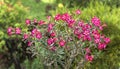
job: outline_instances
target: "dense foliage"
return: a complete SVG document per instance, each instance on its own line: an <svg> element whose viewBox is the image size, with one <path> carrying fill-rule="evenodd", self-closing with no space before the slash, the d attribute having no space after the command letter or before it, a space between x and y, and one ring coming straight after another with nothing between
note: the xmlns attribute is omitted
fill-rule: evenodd
<svg viewBox="0 0 120 69"><path fill-rule="evenodd" d="M24 26L23 23L23 21L25 18L27 8L24 8L23 5L22 6L20 2L19 2L15 4L10 3L8 0L1 0L0 3L0 27L1 25L0 30L0 51L2 51L2 45L3 47L5 43L4 39L7 38L6 33L6 31L4 30L6 30L8 26L13 26L17 27Z"/></svg>
<svg viewBox="0 0 120 69"><path fill-rule="evenodd" d="M25 26L24 24L23 26L24 21L26 17L27 12L27 8L24 7L21 3L22 2L18 2L14 4L8 0L0 0L0 27L1 25L0 30L0 57L1 55L0 60L0 64L3 64L1 65L0 66L2 69L3 67L1 66L5 66L6 68L12 65L13 62L17 68L17 66L20 67L17 65L21 65L18 62L19 58L21 60L20 62L23 62L24 58L25 60L25 55L24 55L20 55L24 53L25 54L25 46L24 48L20 46L24 45L23 44L21 45L22 42L18 40L20 39L16 36L13 37L15 38L10 38L7 36L7 32L6 31L8 26L15 27L24 27L24 31L26 29Z"/></svg>
<svg viewBox="0 0 120 69"><path fill-rule="evenodd" d="M25 33L19 28L17 28L9 27L7 31L8 35L10 36L14 35L23 36L23 41L28 44L29 48L28 46L27 51L32 52L33 54L31 57L37 56L42 62L41 63L48 68L56 69L57 68L62 68L66 69L75 68L83 68L87 61L91 62L90 63L94 60L96 60L99 55L101 51L106 49L107 45L110 41L110 38L106 37L105 35L100 33L100 31L102 31L106 25L107 24L103 24L100 19L95 16L88 22L84 22L83 20L78 17L79 16L81 15L81 11L79 10L74 11L76 12L70 13L57 14L53 19L49 16L47 18L49 19L46 21L41 20L39 21L35 19L33 20L26 19L26 25L27 25L29 29Z"/></svg>
<svg viewBox="0 0 120 69"><path fill-rule="evenodd" d="M96 0L92 0L88 2L83 1L81 0L81 3L79 2L80 3L79 5L78 2L70 2L73 3L77 3L77 4L71 4L66 6L67 2L65 5L65 1L63 4L62 2L63 6L61 9L58 5L59 9L58 7L56 11L55 11L50 12L54 15L53 16L57 13L60 12L58 13L62 13L69 10L74 10L74 8L79 8L84 11L81 12L81 13L86 15L81 15L80 18L82 18L84 20L88 20L92 17L96 15L104 22L107 23L107 28L104 28L106 29L102 32L104 33L108 36L111 37L111 41L112 41L109 45L107 51L106 49L106 53L102 54L100 58L93 63L89 65L89 63L87 66L92 68L90 69L101 68L106 69L107 67L107 69L111 68L116 69L120 67L120 60L119 56L120 52L119 49L120 51L120 42L119 44L120 36L120 25L119 27L120 23L120 18L119 20L120 16L120 9L119 5L120 1L119 0L115 0L114 2L111 0L107 1L109 0L99 0L101 1ZM85 7L82 3L86 2ZM106 57L103 56L106 55ZM101 64L101 66L98 65Z"/></svg>

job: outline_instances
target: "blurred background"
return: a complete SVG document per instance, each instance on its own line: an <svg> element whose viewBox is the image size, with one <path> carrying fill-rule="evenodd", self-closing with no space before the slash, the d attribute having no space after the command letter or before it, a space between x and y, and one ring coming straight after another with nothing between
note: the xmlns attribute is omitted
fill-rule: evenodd
<svg viewBox="0 0 120 69"><path fill-rule="evenodd" d="M22 30L26 30L26 26L24 25L25 21L27 18L31 19L46 20L46 17L50 15L50 16L54 17L56 13L61 13L77 10L75 9L80 9L82 14L80 15L81 19L86 20L86 21L91 19L94 16L96 16L100 18L103 23L104 21L107 25L107 26L102 32L106 35L111 38L111 43L108 45L106 50L104 51L103 52L98 59L93 61L94 62L85 65L84 69L120 69L120 0L0 0L0 69L44 69L44 68L39 61L39 59L35 58L31 58L31 53L27 53L26 50L26 44L25 44L19 40L21 39L15 37L13 38L8 37L6 31L7 27L11 26L14 27L20 27L25 28Z"/></svg>

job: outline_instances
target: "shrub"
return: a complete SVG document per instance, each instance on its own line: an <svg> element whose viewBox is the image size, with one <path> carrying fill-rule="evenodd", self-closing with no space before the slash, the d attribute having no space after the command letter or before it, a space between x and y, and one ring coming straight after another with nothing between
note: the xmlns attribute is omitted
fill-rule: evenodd
<svg viewBox="0 0 120 69"><path fill-rule="evenodd" d="M5 44L5 40L3 39L7 38L6 34L7 35L5 30L6 30L8 26L20 27L23 26L24 28L23 21L25 19L26 11L27 13L27 8L24 8L22 4L19 2L15 4L11 4L8 0L1 0L0 3L0 9L1 7L0 12L0 27L1 25L0 32L0 51L4 50L2 48L2 46L6 45Z"/></svg>
<svg viewBox="0 0 120 69"><path fill-rule="evenodd" d="M23 41L28 44L29 48L28 46L27 51L31 52L33 53L32 57L35 56L39 58L47 68L62 68L66 69L75 68L83 68L87 61L88 62L90 63L98 57L99 57L99 54L106 49L107 44L110 42L110 38L106 37L105 35L101 34L101 32L106 25L101 22L100 19L95 16L89 22L85 22L81 19L79 17L81 13L81 11L80 10L76 10L75 12L70 13L56 14L54 18L52 19L49 15L47 21L39 20L41 21L35 20L37 19L31 20L27 19L26 22L26 24L28 27L29 28L27 32L25 32L21 33L21 29L19 28L9 27L7 31L8 35L12 37L12 35L24 36L23 37Z"/></svg>
<svg viewBox="0 0 120 69"><path fill-rule="evenodd" d="M23 60L24 60L26 56L22 55L20 55L24 53L25 55L25 47L23 48L19 45L23 43L22 42L18 40L21 38L17 37L17 39L15 35L14 38L9 37L11 38L9 38L7 35L6 30L8 26L15 27L19 27L23 28L24 26L24 32L26 29L24 23L24 21L26 17L27 12L27 8L23 7L23 5L19 1L13 4L14 3L10 2L10 0L0 0L0 27L1 25L0 30L0 53L1 55L0 60L2 60L0 63L4 64L6 68L10 66L12 63L16 62L15 64L17 64L17 60L19 60L20 57L21 61L19 62L23 62ZM14 57L13 55L14 53ZM18 64L19 66L19 63Z"/></svg>
<svg viewBox="0 0 120 69"><path fill-rule="evenodd" d="M120 46L119 42L120 38L120 32L119 34L120 29L119 24L120 26L120 18L119 20L120 16L119 17L120 13L119 15L120 9L120 7L117 7L113 5L105 4L108 2L104 3L101 1L92 1L94 0L90 1L91 2L87 3L87 6L82 5L82 6L79 7L78 5L71 8L69 8L69 9L64 6L63 8L56 8L56 10L55 11L51 11L53 17L54 16L59 12L60 13L65 13L63 12L68 11L68 13L70 9L72 12L75 8L79 8L84 11L81 12L81 13L86 15L81 15L80 18L84 20L88 20L92 18L91 17L95 16L95 15L100 18L103 22L107 23L107 26L109 26L102 31L102 32L108 36L110 37L112 42L108 45L108 47L102 55L101 53L101 57L91 64L89 65L89 64L85 66L88 66L88 68L94 69L97 68L101 68L105 69L110 67L115 69L116 67L116 69L120 67L119 65L119 61L120 61L119 57L120 51L119 53ZM106 58L104 58L104 55L106 55ZM117 1L119 0L115 0ZM112 3L111 1L110 3ZM66 5L65 3L64 5ZM101 63L101 67L100 65Z"/></svg>

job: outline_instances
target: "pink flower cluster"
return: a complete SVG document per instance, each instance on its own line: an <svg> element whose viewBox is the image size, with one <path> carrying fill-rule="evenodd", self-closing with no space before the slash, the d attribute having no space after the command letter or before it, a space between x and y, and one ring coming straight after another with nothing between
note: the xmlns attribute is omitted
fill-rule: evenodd
<svg viewBox="0 0 120 69"><path fill-rule="evenodd" d="M98 28L93 28L95 27L91 25L93 24L88 23L90 24L86 23L82 22L84 21L79 21L77 26L75 26L74 31L74 33L78 39L81 39L83 41L89 41L89 42L93 41L94 43L95 44L96 44L99 50L101 50L105 49L107 44L110 42L110 38L103 36L105 35L100 34L99 30L100 32L100 29Z"/></svg>
<svg viewBox="0 0 120 69"><path fill-rule="evenodd" d="M94 57L92 56L94 55L86 54L85 57L85 59L91 62L92 62Z"/></svg>
<svg viewBox="0 0 120 69"><path fill-rule="evenodd" d="M93 25L97 27L101 30L103 30L103 28L107 25L105 24L101 25L101 22L99 18L95 16L91 19L91 21L93 24Z"/></svg>
<svg viewBox="0 0 120 69"><path fill-rule="evenodd" d="M98 51L102 51L102 50L106 49L107 44L110 42L110 38L109 38L99 32L102 31L106 25L107 24L102 24L99 18L95 16L95 17L92 18L90 23L85 23L85 22L81 20L77 20L73 18L73 15L66 13L62 14L57 14L54 18L54 22L50 22L51 18L50 16L47 17L48 21L48 23L47 23L43 20L39 20L39 21L36 19L32 20L28 19L27 18L25 22L27 26L31 27L30 28L27 32L23 33L23 38L26 42L27 40L28 46L30 46L36 41L33 41L37 39L38 41L42 40L47 43L47 47L45 48L51 49L49 50L56 51L57 49L57 47L64 48L68 46L66 42L70 40L71 42L73 39L77 40L76 42L82 41L80 42L85 43L86 43L85 50L84 49L85 53L85 59L91 62L93 61L94 57L91 50L94 46L94 49L98 48ZM56 22L63 22L63 23L65 27L66 28L70 30L72 30L69 36L67 37L71 37L69 38L71 39L67 40L64 36L58 36L59 32L55 29L56 25L55 21ZM15 34L19 35L22 34L20 28L15 28L9 27L7 31L8 35L10 35L10 36L15 33ZM80 10L76 10L75 13L75 15L77 15L81 14L81 11ZM45 30L43 33L41 29L38 29L42 27L43 26L47 26L43 29ZM66 31L69 31L67 30L64 32L68 34ZM92 42L92 46L90 45ZM48 33L47 34L47 35L44 34ZM59 34L62 35L64 34ZM60 32L62 32L61 30Z"/></svg>
<svg viewBox="0 0 120 69"><path fill-rule="evenodd" d="M35 18L32 22L30 19L26 19L26 21L25 22L27 26L31 25L36 24L40 26L46 23L44 22L46 21L41 20L39 21L36 19Z"/></svg>
<svg viewBox="0 0 120 69"><path fill-rule="evenodd" d="M24 33L23 35L23 39L28 41L28 46L31 46L33 42L28 39L30 39L35 38L39 40L42 38L42 33L35 28L34 29L33 28L31 32L30 30L30 34L28 33Z"/></svg>
<svg viewBox="0 0 120 69"><path fill-rule="evenodd" d="M41 39L42 37L42 35L40 31L38 31L35 27L31 32L32 37L36 37L37 39Z"/></svg>
<svg viewBox="0 0 120 69"><path fill-rule="evenodd" d="M48 48L54 51L56 50L56 46L54 45L58 44L60 47L64 47L65 45L65 40L61 39L63 38L58 39L60 38L56 36L56 32L54 30L54 24L53 23L49 23L47 29L48 31L46 32L50 35L49 36L47 40ZM60 43L57 43L58 42Z"/></svg>
<svg viewBox="0 0 120 69"><path fill-rule="evenodd" d="M72 15L67 14L69 13L65 13L63 14L57 14L54 19L57 21L60 20L65 21L67 23L68 27L71 27L72 28L75 22L74 18L73 20L71 16Z"/></svg>
<svg viewBox="0 0 120 69"><path fill-rule="evenodd" d="M50 37L47 37L48 50L49 49L53 51L57 50L56 49L55 43L56 44L57 44L62 47L66 46L65 45L65 40L61 39L59 41L57 37L56 38L56 33L53 28L54 27L54 23L51 23L47 24L47 33L48 33ZM39 32L37 28L33 28L30 32L30 34L24 33L23 37L25 41L26 40L29 38L37 38L39 41L42 37L42 33L40 31ZM27 26L34 25L38 26L36 25L41 26L45 24L45 21L42 20L38 21L35 19L32 21L28 19L26 19L26 24ZM32 45L33 42L29 41L28 42L28 46ZM50 20L50 17L47 19ZM58 41L58 44L57 42Z"/></svg>
<svg viewBox="0 0 120 69"><path fill-rule="evenodd" d="M21 33L21 29L19 28L15 28L9 27L7 30L8 35L11 36L13 34L15 34L20 35Z"/></svg>
<svg viewBox="0 0 120 69"><path fill-rule="evenodd" d="M96 26L100 26L101 21L100 20L100 19L95 16L95 17L92 18L91 22Z"/></svg>
<svg viewBox="0 0 120 69"><path fill-rule="evenodd" d="M99 50L104 50L109 42L110 42L110 38L109 38L105 36L98 31L102 30L99 28L101 26L102 27L100 24L100 20L99 19L93 22L94 24L93 25L90 23L84 23L83 21L79 21L77 25L76 23L76 26L73 28L74 32L74 33L78 39L84 41L82 42L88 41L89 42L93 42L94 44L98 49ZM90 48L87 48L86 51L86 55L85 56L86 60L90 61L90 63L93 59L94 58L92 54L91 56ZM97 27L94 27L95 26Z"/></svg>
<svg viewBox="0 0 120 69"><path fill-rule="evenodd" d="M82 41L87 41L85 40L91 41L92 37L91 39L90 33L91 35L91 30L92 26L89 24L85 24L84 22L80 21L79 20L78 24L74 29L74 33L77 37L78 39L82 39Z"/></svg>
<svg viewBox="0 0 120 69"><path fill-rule="evenodd" d="M106 25L101 23L100 19L97 17L96 16L92 18L90 23L85 23L81 20L76 20L72 18L72 15L67 14L69 13L63 13L65 14L60 14L56 15L54 19L57 21L61 20L67 23L68 27L69 27L73 30L74 34L78 39L84 41L82 42L86 42L86 41L90 43L91 41L98 49L99 50L104 50L109 42L110 42L110 38L107 37L100 33L99 31L103 30L103 29ZM90 47L89 50L85 51L87 52L85 56L85 57L88 61L92 61L94 57L93 56L92 54L91 56ZM76 10L76 14L80 14L81 12L78 10Z"/></svg>
<svg viewBox="0 0 120 69"><path fill-rule="evenodd" d="M91 55L91 51L90 48L85 48L86 53L85 58L87 60L91 62L92 62L94 57L95 56Z"/></svg>
<svg viewBox="0 0 120 69"><path fill-rule="evenodd" d="M76 10L76 14L79 14L77 15L81 14L81 11L80 10Z"/></svg>

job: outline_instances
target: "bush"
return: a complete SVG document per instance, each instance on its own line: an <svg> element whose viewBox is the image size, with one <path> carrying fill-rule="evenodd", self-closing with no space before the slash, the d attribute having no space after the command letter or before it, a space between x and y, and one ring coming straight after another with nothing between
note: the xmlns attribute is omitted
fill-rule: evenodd
<svg viewBox="0 0 120 69"><path fill-rule="evenodd" d="M120 64L119 60L120 61L119 55L120 53L119 48L120 50L120 42L119 44L120 36L120 26L119 28L120 22L120 12L119 14L120 10L120 7L113 6L116 4L112 5L107 4L109 2L103 3L103 1L97 1L91 0L93 1L89 1L91 2L86 4L88 5L84 6L84 5L79 7L78 5L71 8L69 8L69 9L64 6L63 8L56 8L56 10L55 11L51 11L52 15L55 16L55 14L59 12L60 13L65 13L63 12L68 11L69 14L69 10L72 11L77 8L79 8L84 11L80 12L82 13L81 16L79 17L84 20L88 20L92 18L91 17L95 16L95 15L100 18L103 22L107 23L107 26L109 27L105 28L106 29L102 31L103 33L110 37L112 42L108 45L108 47L105 51L101 56L101 57L92 63L86 65L87 68L96 69L94 68L102 69L100 68L107 69L111 68L116 69L118 69L120 67L119 62ZM82 15L82 14L86 14L84 15ZM111 1L110 3L112 3ZM111 7L112 6L112 9Z"/></svg>
<svg viewBox="0 0 120 69"><path fill-rule="evenodd" d="M10 65L11 67L11 64L15 62L15 66L17 67L17 65L16 65L19 59L22 60L19 62L23 62L23 61L25 58L27 54L26 55L22 55L23 53L25 54L25 48L26 50L25 45L24 43L23 45L22 42L18 40L21 38L15 38L18 36L14 36L14 38L8 37L6 31L8 26L15 27L20 27L24 28L23 32L24 31L26 30L25 26L26 27L24 24L24 21L26 17L27 13L28 12L26 7L22 7L24 6L19 1L15 3L10 2L10 0L0 0L0 27L1 25L0 30L0 57L1 55L0 60L2 60L0 63L2 63L7 69ZM21 47L21 44L22 46L24 45L24 47ZM19 66L19 63L18 64Z"/></svg>
<svg viewBox="0 0 120 69"><path fill-rule="evenodd" d="M0 30L0 51L5 50L1 48L3 47L1 46L5 46L5 40L3 39L7 38L6 34L7 35L5 30L6 30L8 26L20 27L22 27L20 26L25 27L23 24L23 22L25 19L27 11L27 8L23 7L23 5L19 2L15 4L13 4L10 2L8 1L10 0L1 0L0 3L0 9L1 7L0 12L0 27L1 25Z"/></svg>
<svg viewBox="0 0 120 69"><path fill-rule="evenodd" d="M14 35L23 36L23 41L28 44L28 46L27 51L31 52L34 54L30 57L34 57L35 56L39 58L43 63L42 63L45 67L46 68L62 68L66 69L75 68L83 68L87 61L88 62L90 63L94 60L92 59L97 59L98 56L99 58L99 54L106 49L107 44L110 42L110 38L109 38L102 34L101 33L100 31L102 31L105 25L101 23L100 19L96 17L94 17L90 20L92 21L83 22L79 17L81 13L80 9L70 13L60 13L56 14L54 18L52 18L49 16L48 15L48 20L45 21L41 20L39 21L35 19L33 20L26 19L26 24L28 27L28 31L26 32L21 32L21 30L20 28L16 28L10 27L8 28L7 32L11 38L13 34Z"/></svg>

